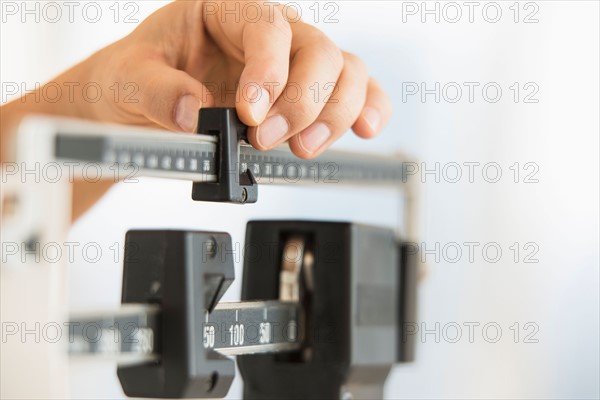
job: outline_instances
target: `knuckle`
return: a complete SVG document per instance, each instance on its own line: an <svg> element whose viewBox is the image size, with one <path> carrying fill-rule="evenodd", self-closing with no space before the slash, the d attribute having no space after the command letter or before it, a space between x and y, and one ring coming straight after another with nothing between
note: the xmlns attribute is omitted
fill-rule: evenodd
<svg viewBox="0 0 600 400"><path fill-rule="evenodd" d="M352 53L346 52L344 52L344 64L347 65L351 66L355 69L359 71L362 75L367 76L367 67L363 60L358 56Z"/></svg>
<svg viewBox="0 0 600 400"><path fill-rule="evenodd" d="M341 102L336 104L336 108L334 114L328 113L328 117L324 118L323 121L326 125L330 127L332 133L335 137L339 137L351 127L356 120L359 114L359 111L355 110L351 105L346 102Z"/></svg>
<svg viewBox="0 0 600 400"><path fill-rule="evenodd" d="M281 63L277 60L271 59L273 60L266 60L264 63L264 68L261 72L261 76L265 82L272 83L276 83L280 84L275 88L282 89L282 85L286 82L288 74L288 70L280 66Z"/></svg>
<svg viewBox="0 0 600 400"><path fill-rule="evenodd" d="M343 52L346 62L352 63L353 64L362 62L361 58L355 54L350 52L344 51L346 52Z"/></svg>
<svg viewBox="0 0 600 400"><path fill-rule="evenodd" d="M167 124L175 123L176 108L176 104L169 105L165 104L161 104L161 99L157 95L153 94L147 99L148 101L146 104L142 106L142 113L147 119L158 123L163 126L168 126Z"/></svg>
<svg viewBox="0 0 600 400"><path fill-rule="evenodd" d="M284 38L291 41L292 35L292 31L291 27L289 23L282 15L278 13L274 13L272 18L261 18L260 23L263 29L274 30L278 33ZM265 15L265 13L262 14Z"/></svg>
<svg viewBox="0 0 600 400"><path fill-rule="evenodd" d="M306 127L315 120L318 115L317 105L311 101L306 99L302 99L302 100L296 103L291 110L289 119L291 124L291 130L298 131Z"/></svg>
<svg viewBox="0 0 600 400"><path fill-rule="evenodd" d="M349 127L357 118L360 111L355 109L355 107L352 107L347 101L342 101L337 104L336 117L336 121L340 121L336 124L345 126L343 128Z"/></svg>
<svg viewBox="0 0 600 400"><path fill-rule="evenodd" d="M338 48L336 44L329 39L323 35L325 38L321 45L322 51L329 57L331 65L338 71L341 71L344 65L344 57L342 51Z"/></svg>
<svg viewBox="0 0 600 400"><path fill-rule="evenodd" d="M141 105L147 116L153 116L161 111L161 98L159 95L160 91L159 86L159 80L156 78L150 78L145 84L143 100ZM174 116L175 109L175 105L174 103L170 111Z"/></svg>
<svg viewBox="0 0 600 400"><path fill-rule="evenodd" d="M319 52L326 55L329 59L331 66L340 72L344 64L344 57L343 53L333 41L323 32L313 26L307 25L306 37L308 38L311 44L311 47L318 49Z"/></svg>

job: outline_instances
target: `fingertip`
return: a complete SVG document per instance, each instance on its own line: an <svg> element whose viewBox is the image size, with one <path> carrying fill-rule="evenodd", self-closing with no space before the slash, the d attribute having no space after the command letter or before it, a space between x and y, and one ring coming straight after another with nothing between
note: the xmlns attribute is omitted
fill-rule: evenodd
<svg viewBox="0 0 600 400"><path fill-rule="evenodd" d="M247 100L249 107L249 113L254 125L258 125L264 121L269 110L271 105L271 95L269 91L263 87L255 84L251 86L250 90L250 94Z"/></svg>
<svg viewBox="0 0 600 400"><path fill-rule="evenodd" d="M297 135L289 139L288 143L290 150L293 154L302 159L307 160L313 159L323 152L325 149L320 149L313 152L307 150L305 146L301 142L299 135Z"/></svg>
<svg viewBox="0 0 600 400"><path fill-rule="evenodd" d="M193 95L187 94L180 97L175 108L174 117L174 122L181 131L190 133L194 131L197 125L200 106L200 101Z"/></svg>
<svg viewBox="0 0 600 400"><path fill-rule="evenodd" d="M382 116L381 112L377 109L373 107L367 106L361 112L358 119L354 124L352 128L355 133L360 137L367 139L372 138L378 134L381 129L382 125Z"/></svg>
<svg viewBox="0 0 600 400"><path fill-rule="evenodd" d="M240 96L241 100L237 103L236 108L238 116L243 123L249 126L256 126L264 122L271 105L271 95L269 91L263 87L257 84L251 84L246 88L240 88Z"/></svg>
<svg viewBox="0 0 600 400"><path fill-rule="evenodd" d="M258 135L259 127L257 126L249 126L247 131L247 135L248 141L255 149L262 151L269 150L269 148L264 146L258 139Z"/></svg>

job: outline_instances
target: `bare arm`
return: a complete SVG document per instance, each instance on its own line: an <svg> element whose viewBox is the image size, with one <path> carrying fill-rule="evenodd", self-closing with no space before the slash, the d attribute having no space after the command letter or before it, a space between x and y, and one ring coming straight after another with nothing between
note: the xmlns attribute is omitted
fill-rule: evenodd
<svg viewBox="0 0 600 400"><path fill-rule="evenodd" d="M249 126L249 140L257 149L267 150L287 141L293 153L302 158L314 158L351 128L360 137L371 138L381 130L391 115L391 103L377 82L369 77L364 63L357 57L341 50L315 27L285 16L276 8L269 7L264 3L260 19L251 21L224 16L211 8L209 13L203 1L177 1L158 10L129 35L98 52L53 80L50 84L64 86L92 83L101 88L102 96L92 102L81 89L62 96L55 102L44 101L39 94L31 93L1 107L2 162L6 160L5 143L11 128L23 114L40 113L135 125L157 127L180 132L193 132L197 124L198 111L201 107L216 106L236 107L240 119ZM75 187L73 215L75 219L110 187L110 183L102 182L81 190L81 184ZM114 96L114 86L134 89L134 96ZM314 84L319 86L319 98L314 97Z"/></svg>

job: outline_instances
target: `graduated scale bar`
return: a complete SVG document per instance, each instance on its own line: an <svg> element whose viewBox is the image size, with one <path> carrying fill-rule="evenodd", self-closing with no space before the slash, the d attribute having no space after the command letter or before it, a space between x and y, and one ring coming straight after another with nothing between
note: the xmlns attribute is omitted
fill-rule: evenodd
<svg viewBox="0 0 600 400"><path fill-rule="evenodd" d="M233 355L290 351L300 348L301 342L299 312L299 304L290 302L270 301L249 301L251 302L219 303L212 312L196 316L203 319L202 337L197 337L197 345L228 355ZM151 305L137 304L124 306L114 313L104 313L93 316L72 317L69 323L69 355L74 356L92 356L115 359L121 364L133 364L160 359L160 337L163 320L160 307Z"/></svg>
<svg viewBox="0 0 600 400"><path fill-rule="evenodd" d="M21 128L33 131L38 127L51 134L52 155L55 160L69 162L97 163L107 167L118 168L122 177L138 177L142 176L189 180L196 182L216 182L218 174L218 139L214 136L199 134L184 134L118 125L103 124L59 118L33 117ZM259 184L308 183L400 185L407 181L406 160L396 157L328 150L323 155L311 160L304 160L297 157L284 145L269 151L258 151L245 142L240 142L238 170L230 173L242 173L249 169Z"/></svg>

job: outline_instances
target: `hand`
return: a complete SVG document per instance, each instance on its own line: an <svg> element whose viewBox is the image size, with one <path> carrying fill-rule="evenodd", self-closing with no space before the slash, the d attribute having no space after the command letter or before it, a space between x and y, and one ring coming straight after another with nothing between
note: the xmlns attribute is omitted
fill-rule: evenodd
<svg viewBox="0 0 600 400"><path fill-rule="evenodd" d="M368 77L365 65L358 57L342 51L319 30L303 22L290 22L295 16L283 16L280 9L261 2L253 2L260 10L260 20L247 21L240 15L223 14L223 2L177 1L155 12L127 37L104 49L86 62L91 63L96 81L106 82L106 93L114 82L134 84L138 91L134 97L138 102L114 101L109 95L96 105L92 118L129 124L156 125L175 131L193 132L197 124L198 108L212 106L235 106L242 121L249 126L249 140L257 149L266 150L288 141L292 151L301 158L312 158L329 146L351 127L358 136L368 138L378 134L391 115L391 104L378 83ZM233 9L232 2L226 2L228 9Z"/></svg>
<svg viewBox="0 0 600 400"><path fill-rule="evenodd" d="M32 113L59 115L126 124L161 127L176 131L193 132L197 124L198 110L202 107L219 106L236 107L240 119L249 126L249 140L257 149L266 150L288 141L293 152L301 158L314 158L351 127L357 135L366 138L376 135L389 119L391 112L390 101L376 82L368 77L365 65L356 56L340 50L318 29L299 21L292 15L283 16L280 9L271 7L272 3L252 2L260 11L260 19L246 21L240 16L222 13L223 3L231 9L233 2L176 1L155 12L128 36L99 51L86 60L65 72L43 87L1 107L0 130L0 162L9 160L7 140L22 115ZM73 219L77 218L110 188L112 182L102 181L97 183L76 182L73 189ZM41 91L55 87L72 88L76 83L77 89L52 101L39 101ZM88 85L99 90L88 92L80 90Z"/></svg>

